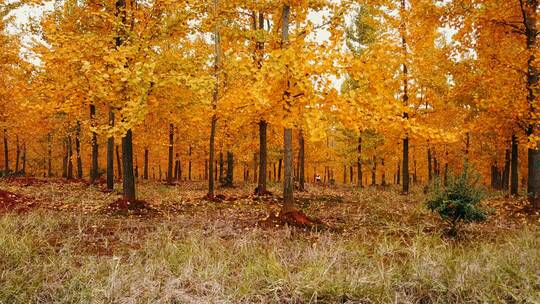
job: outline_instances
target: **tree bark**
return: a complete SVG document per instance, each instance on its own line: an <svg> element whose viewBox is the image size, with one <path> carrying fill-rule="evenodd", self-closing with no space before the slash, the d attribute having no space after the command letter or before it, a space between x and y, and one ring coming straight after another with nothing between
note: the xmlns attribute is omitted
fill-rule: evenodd
<svg viewBox="0 0 540 304"><path fill-rule="evenodd" d="M260 120L259 125L259 173L257 191L258 194L261 195L265 194L267 191L267 180L266 176L267 166L267 122L264 120Z"/></svg>
<svg viewBox="0 0 540 304"><path fill-rule="evenodd" d="M133 163L133 150L132 135L132 131L130 128L122 139L122 149L123 173L123 198L129 201L134 201L136 198L136 193L134 172Z"/></svg>
<svg viewBox="0 0 540 304"><path fill-rule="evenodd" d="M234 175L233 176L234 171L234 156L232 152L231 151L227 151L227 168L226 177L225 186L232 187L234 183L234 179L233 181Z"/></svg>
<svg viewBox="0 0 540 304"><path fill-rule="evenodd" d="M192 152L192 148L190 145L189 150L189 155L188 172L188 180L191 181L192 179L192 162L191 158Z"/></svg>
<svg viewBox="0 0 540 304"><path fill-rule="evenodd" d="M169 138L168 157L167 178L167 183L172 185L173 181L173 165L174 135L174 126L171 122L171 124L169 124ZM191 165L190 168L191 170Z"/></svg>
<svg viewBox="0 0 540 304"><path fill-rule="evenodd" d="M48 137L48 158L47 173L47 177L51 178L52 176L52 136L49 132Z"/></svg>
<svg viewBox="0 0 540 304"><path fill-rule="evenodd" d="M20 156L21 153L20 148L19 138L17 134L16 137L16 155L15 170L15 174L17 174L19 172Z"/></svg>
<svg viewBox="0 0 540 304"><path fill-rule="evenodd" d="M428 165L428 183L431 184L433 179L433 175L432 160L432 156L431 149L429 146L427 151Z"/></svg>
<svg viewBox="0 0 540 304"><path fill-rule="evenodd" d="M97 140L97 134L96 132L92 132L92 154L91 159L92 157L92 163L90 173L90 183L95 183L99 176L99 166L98 161L99 157L98 152L99 152L99 148ZM90 117L92 121L92 127L96 125L95 121L96 110L95 105L91 104L90 107Z"/></svg>
<svg viewBox="0 0 540 304"><path fill-rule="evenodd" d="M304 192L305 188L305 142L303 132L301 129L299 136L299 190Z"/></svg>
<svg viewBox="0 0 540 304"><path fill-rule="evenodd" d="M372 175L372 180L371 185L374 186L376 185L376 171L377 165L376 156L373 156L373 160Z"/></svg>
<svg viewBox="0 0 540 304"><path fill-rule="evenodd" d="M518 193L518 185L519 181L518 176L518 146L517 137L514 133L512 136L511 151L511 168L510 187L511 195L517 195Z"/></svg>
<svg viewBox="0 0 540 304"><path fill-rule="evenodd" d="M4 174L5 176L9 175L9 160L8 139L7 130L8 129L4 128L3 133L4 151Z"/></svg>
<svg viewBox="0 0 540 304"><path fill-rule="evenodd" d="M113 136L110 136L107 140L107 189L111 191L114 189L114 151L115 145ZM114 113L111 108L110 110L109 108L109 125L110 127L114 127L115 121L115 117Z"/></svg>
<svg viewBox="0 0 540 304"><path fill-rule="evenodd" d="M79 121L77 121L77 125L75 141L77 160L77 178L82 180L83 176L82 159L81 153L81 149L80 136L81 126Z"/></svg>
<svg viewBox="0 0 540 304"><path fill-rule="evenodd" d="M278 181L281 182L281 178L282 166L282 159L280 158L278 162Z"/></svg>
<svg viewBox="0 0 540 304"><path fill-rule="evenodd" d="M122 177L122 168L120 155L119 150L119 145L116 145L115 154L116 152L117 169L118 179L121 179Z"/></svg>
<svg viewBox="0 0 540 304"><path fill-rule="evenodd" d="M363 180L362 175L362 136L360 135L358 139L358 146L357 151L358 149L357 168L357 184L359 188L362 188L362 184Z"/></svg>
<svg viewBox="0 0 540 304"><path fill-rule="evenodd" d="M407 44L405 35L406 31L406 24L404 19L404 13L406 9L405 4L405 0L401 0L401 25L400 32L402 45L403 57L403 94L402 99L404 106L408 106L408 78L407 55ZM403 163L402 168L403 172L402 185L402 192L406 195L409 191L409 138L407 133L403 139ZM408 118L408 112L403 112L403 118L407 120Z"/></svg>
<svg viewBox="0 0 540 304"><path fill-rule="evenodd" d="M150 149L146 148L144 150L144 165L143 178L144 180L148 180L149 170L148 166L149 160L149 150Z"/></svg>
<svg viewBox="0 0 540 304"><path fill-rule="evenodd" d="M22 164L22 170L21 172L23 176L26 176L26 167L27 155L26 144L27 143L23 142L23 147Z"/></svg>
<svg viewBox="0 0 540 304"><path fill-rule="evenodd" d="M72 158L73 154L72 145L72 139L71 135L68 135L67 140L67 150L68 154L67 155L67 179L73 179L73 163Z"/></svg>
<svg viewBox="0 0 540 304"><path fill-rule="evenodd" d="M506 149L505 152L505 159L503 172L502 179L502 187L505 192L507 192L509 189L509 185L510 165L510 149Z"/></svg>
<svg viewBox="0 0 540 304"><path fill-rule="evenodd" d="M223 152L220 152L219 155L219 182L220 184L224 184L224 163Z"/></svg>

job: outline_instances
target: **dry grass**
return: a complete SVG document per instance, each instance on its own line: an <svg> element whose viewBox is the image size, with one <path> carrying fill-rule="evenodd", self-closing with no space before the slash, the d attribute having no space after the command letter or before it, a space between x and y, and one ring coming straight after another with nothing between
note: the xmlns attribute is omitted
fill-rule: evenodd
<svg viewBox="0 0 540 304"><path fill-rule="evenodd" d="M78 184L65 185L53 183L25 187L0 182L0 188L35 198L43 208L24 214L0 215L0 303L457 303L540 303L540 227L537 216L505 212L504 206L518 202L493 199L497 212L486 224L469 226L461 240L445 239L438 219L426 212L421 203L423 196L419 191L405 198L392 189L367 189L360 192L349 189L329 189L315 188L299 195L298 203L309 213L330 224L335 229L319 232L277 227L263 230L256 223L278 207L275 199L260 200L249 195L251 186L228 190L225 195L232 200L219 203L202 201L204 184L194 184L172 187L151 183L139 185L141 196L160 212L150 217L120 217L107 214L105 207L117 198L117 194L104 194L96 188Z"/></svg>

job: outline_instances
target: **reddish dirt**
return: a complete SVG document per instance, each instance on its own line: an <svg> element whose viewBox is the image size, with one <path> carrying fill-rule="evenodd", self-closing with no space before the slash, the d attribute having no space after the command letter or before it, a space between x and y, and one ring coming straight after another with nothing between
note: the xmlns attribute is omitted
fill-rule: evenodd
<svg viewBox="0 0 540 304"><path fill-rule="evenodd" d="M22 213L28 212L31 209L36 207L36 204L34 200L30 198L3 190L0 190L0 215L2 214L11 212Z"/></svg>
<svg viewBox="0 0 540 304"><path fill-rule="evenodd" d="M149 215L153 214L157 212L157 210L151 207L147 202L142 200L138 200L130 201L123 198L119 198L119 199L108 205L106 208L107 213L111 213L115 215Z"/></svg>
<svg viewBox="0 0 540 304"><path fill-rule="evenodd" d="M304 212L298 210L294 210L289 212L276 214L272 213L265 219L259 222L259 226L266 228L282 226L287 225L300 228L313 229L323 229L328 227L322 222L318 219L307 216Z"/></svg>

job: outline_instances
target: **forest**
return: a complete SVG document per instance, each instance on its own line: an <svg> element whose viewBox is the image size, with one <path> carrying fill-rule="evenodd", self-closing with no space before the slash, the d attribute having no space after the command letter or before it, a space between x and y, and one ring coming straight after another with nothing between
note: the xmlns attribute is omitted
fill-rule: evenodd
<svg viewBox="0 0 540 304"><path fill-rule="evenodd" d="M0 0L0 303L540 303L540 104L538 46L540 8L537 0Z"/></svg>

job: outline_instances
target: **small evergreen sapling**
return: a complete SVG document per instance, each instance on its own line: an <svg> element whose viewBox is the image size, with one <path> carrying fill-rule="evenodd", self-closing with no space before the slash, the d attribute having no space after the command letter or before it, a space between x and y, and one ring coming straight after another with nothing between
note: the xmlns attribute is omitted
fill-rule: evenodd
<svg viewBox="0 0 540 304"><path fill-rule="evenodd" d="M487 216L486 212L479 204L485 195L482 190L478 185L479 175L474 173L466 166L462 173L457 176L450 176L446 185L442 185L436 182L426 202L428 209L439 214L443 220L447 222L450 226L450 235L456 236L458 231L459 225L463 223L478 222L486 220Z"/></svg>

